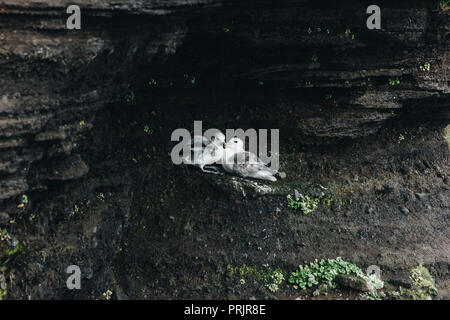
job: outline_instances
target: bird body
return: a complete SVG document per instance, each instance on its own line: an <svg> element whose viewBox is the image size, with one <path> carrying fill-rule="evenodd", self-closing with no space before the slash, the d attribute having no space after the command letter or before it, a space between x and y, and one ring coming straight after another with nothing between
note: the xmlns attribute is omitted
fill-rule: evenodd
<svg viewBox="0 0 450 320"><path fill-rule="evenodd" d="M216 163L220 163L222 161L224 150L223 146L225 139L225 137L222 132L218 131L215 135L212 136L210 140L202 136L194 136L194 145L192 148L192 141L191 144L191 155L184 158L184 162L188 164L197 166L203 171L209 173L218 173L217 168L210 166Z"/></svg>
<svg viewBox="0 0 450 320"><path fill-rule="evenodd" d="M236 137L234 137L225 144L225 149L222 163L223 169L227 172L236 174L242 177L247 177L272 181L278 180L274 176L276 171L266 166L267 165L254 154L244 150L244 145L242 140Z"/></svg>

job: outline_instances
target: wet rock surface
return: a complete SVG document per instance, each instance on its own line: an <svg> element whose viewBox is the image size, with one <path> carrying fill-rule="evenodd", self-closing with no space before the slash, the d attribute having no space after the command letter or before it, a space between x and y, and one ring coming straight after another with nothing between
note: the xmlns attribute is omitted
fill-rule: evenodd
<svg viewBox="0 0 450 320"><path fill-rule="evenodd" d="M335 280L342 287L358 291L366 292L371 291L370 285L363 279L355 276L342 275L338 275Z"/></svg>
<svg viewBox="0 0 450 320"><path fill-rule="evenodd" d="M411 2L407 5L383 3L383 30L368 31L364 5L350 1L319 6L311 1L286 1L279 4L224 1L78 1L83 11L82 31L65 31L65 1L0 1L0 229L7 232L0 244L0 274L7 285L7 298L32 299L78 298L102 299L112 294L112 298L297 298L298 292L284 283L276 294L255 278L231 275L229 269L244 265L293 271L298 265L315 259L342 257L363 267L379 265L383 279L394 286L410 287L409 271L420 263L429 268L442 298L448 297L449 280L449 147L442 133L450 118L448 46L449 14ZM194 120L203 120L203 128L279 128L282 179L274 183L201 173L197 168L172 165L170 157L172 131L177 128L192 128ZM305 215L288 207L286 197L297 192L319 200L318 209ZM81 266L83 290L66 290L66 267L73 264ZM429 62L429 72L419 68Z"/></svg>

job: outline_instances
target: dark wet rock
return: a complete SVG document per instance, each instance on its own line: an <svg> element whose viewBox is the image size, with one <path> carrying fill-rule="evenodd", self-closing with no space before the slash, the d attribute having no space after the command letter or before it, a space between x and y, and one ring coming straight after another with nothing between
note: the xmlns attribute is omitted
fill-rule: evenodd
<svg viewBox="0 0 450 320"><path fill-rule="evenodd" d="M439 200L441 203L441 204L444 208L449 207L449 203L450 199L447 198L444 194L445 193L440 193L438 196Z"/></svg>
<svg viewBox="0 0 450 320"><path fill-rule="evenodd" d="M47 174L46 178L50 180L59 180L63 181L67 180L76 179L81 177L85 175L89 172L89 168L86 164L81 158L79 154L76 154L60 160L55 163Z"/></svg>
<svg viewBox="0 0 450 320"><path fill-rule="evenodd" d="M8 213L4 212L0 212L0 224L7 224L9 221L10 217Z"/></svg>
<svg viewBox="0 0 450 320"><path fill-rule="evenodd" d="M405 175L409 173L411 169L411 167L406 165L404 165L400 168L400 172Z"/></svg>
<svg viewBox="0 0 450 320"><path fill-rule="evenodd" d="M423 163L422 161L417 163L416 164L417 171L418 169L420 172L424 172L426 168L426 167Z"/></svg>
<svg viewBox="0 0 450 320"><path fill-rule="evenodd" d="M119 286L116 286L115 293L117 297L118 300L130 300L130 297L126 294L124 292Z"/></svg>
<svg viewBox="0 0 450 320"><path fill-rule="evenodd" d="M92 269L92 268L89 267L83 270L82 274L84 278L89 280L90 278L91 280L94 275L94 273Z"/></svg>
<svg viewBox="0 0 450 320"><path fill-rule="evenodd" d="M386 291L386 295L389 299L394 300L399 300L401 299L401 295L400 292L394 290L392 291Z"/></svg>
<svg viewBox="0 0 450 320"><path fill-rule="evenodd" d="M400 211L404 214L406 215L410 213L410 211L405 207L400 207Z"/></svg>
<svg viewBox="0 0 450 320"><path fill-rule="evenodd" d="M415 197L416 196L418 200L423 201L429 200L430 198L430 194L428 193L415 193Z"/></svg>
<svg viewBox="0 0 450 320"><path fill-rule="evenodd" d="M223 176L219 177L208 177L209 182L212 183L226 192L229 193L242 195L243 197L259 195L271 194L276 192L275 188L265 181L261 180L257 180L245 179L239 177L227 176Z"/></svg>
<svg viewBox="0 0 450 320"><path fill-rule="evenodd" d="M387 193L393 193L398 189L398 185L394 183L390 182L391 183L387 183L383 184L382 189L381 187L382 192Z"/></svg>
<svg viewBox="0 0 450 320"><path fill-rule="evenodd" d="M347 275L337 275L335 278L336 283L342 287L358 291L365 292L371 291L371 289L369 285L366 280L362 278L357 276Z"/></svg>

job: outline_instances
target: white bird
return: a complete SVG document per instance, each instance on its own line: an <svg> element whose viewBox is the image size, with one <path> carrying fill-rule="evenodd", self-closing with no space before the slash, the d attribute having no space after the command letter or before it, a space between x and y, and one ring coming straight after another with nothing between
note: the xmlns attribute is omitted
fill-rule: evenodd
<svg viewBox="0 0 450 320"><path fill-rule="evenodd" d="M273 176L278 172L268 167L267 167L263 161L258 158L255 154L244 150L244 144L242 140L236 137L234 137L225 144L224 158L222 162L222 165L225 171L236 174L243 177L247 177L272 181L278 180Z"/></svg>
<svg viewBox="0 0 450 320"><path fill-rule="evenodd" d="M217 174L218 172L217 168L211 165L217 163L221 163L223 156L224 151L225 135L221 131L217 130L217 132L211 136L211 140L209 140L203 136L194 136L193 142L194 146L192 148L192 141L188 142L191 144L191 155L184 157L184 163L197 166L204 172Z"/></svg>

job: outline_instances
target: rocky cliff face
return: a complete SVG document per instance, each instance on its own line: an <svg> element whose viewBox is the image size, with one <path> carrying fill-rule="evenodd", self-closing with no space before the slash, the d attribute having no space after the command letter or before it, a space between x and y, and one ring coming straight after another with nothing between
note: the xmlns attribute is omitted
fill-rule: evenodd
<svg viewBox="0 0 450 320"><path fill-rule="evenodd" d="M341 256L365 266L379 265L393 285L408 286L408 269L423 262L429 268L440 286L442 297L447 295L449 256L449 188L448 146L442 133L450 118L449 97L449 14L444 10L408 1L409 5L382 3L382 30L367 30L365 5L355 1L316 4L312 1L253 2L213 1L14 1L0 0L0 227L6 234L0 243L3 280L10 298L97 298L110 288L117 298L230 297L265 297L269 294L253 286L238 289L224 271L227 265L268 265L290 271L303 261ZM256 186L237 178L204 176L195 170L185 170L170 163L170 135L175 128L192 128L193 120L203 120L204 128L280 128L281 169L288 177L272 185ZM307 217L287 208L286 196L296 191L320 199L320 207ZM82 268L84 290L66 290L64 269L74 263ZM66 6L79 3L82 13L82 30L66 30ZM288 287L277 297L293 297L297 293Z"/></svg>

